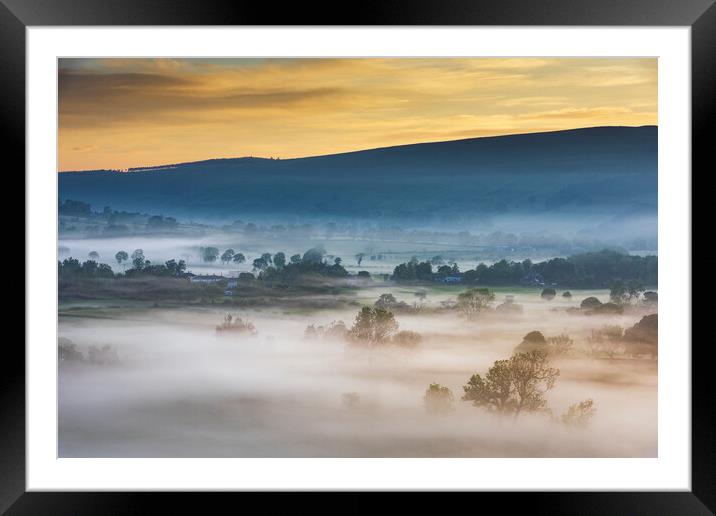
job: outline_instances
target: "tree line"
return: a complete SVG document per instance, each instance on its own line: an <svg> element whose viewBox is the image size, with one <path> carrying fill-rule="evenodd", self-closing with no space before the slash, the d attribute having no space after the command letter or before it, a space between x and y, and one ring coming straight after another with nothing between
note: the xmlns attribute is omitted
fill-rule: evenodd
<svg viewBox="0 0 716 516"><path fill-rule="evenodd" d="M481 263L473 269L461 272L457 264L440 266L434 271L432 261L421 262L414 258L408 262L396 266L391 278L398 282L412 282L439 281L449 276L457 277L463 283L491 286L542 285L557 285L574 288L608 288L616 281L636 281L645 285L657 285L658 256L636 256L605 249L601 251L578 254L563 258L557 258L535 263L528 259L521 261L513 261L501 260L491 265Z"/></svg>

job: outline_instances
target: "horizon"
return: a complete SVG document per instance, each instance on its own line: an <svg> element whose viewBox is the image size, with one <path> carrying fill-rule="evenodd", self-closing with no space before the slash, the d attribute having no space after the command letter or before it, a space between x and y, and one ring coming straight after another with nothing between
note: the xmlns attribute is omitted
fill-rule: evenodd
<svg viewBox="0 0 716 516"><path fill-rule="evenodd" d="M121 59L62 58L58 64L58 172L144 168L232 156L295 159L406 145L606 126L657 126L657 59L647 58L375 58Z"/></svg>
<svg viewBox="0 0 716 516"><path fill-rule="evenodd" d="M154 165L139 165L123 168L101 168L69 170L58 170L58 173L96 172L105 171L120 172L154 170L159 170L171 167L179 166L212 161L252 159L261 160L289 161L303 159L308 159L365 152L378 150L421 145L447 143L481 139L500 138L514 136L526 136L538 134L565 132L594 129L615 128L631 128L635 129L652 127L658 129L658 124L647 124L634 126L622 125L609 125L578 127L565 129L492 135L481 136L472 138L408 143L379 147L365 148L327 154L321 154L288 158L276 158L269 156L234 156L210 157L189 161L177 161L161 163Z"/></svg>

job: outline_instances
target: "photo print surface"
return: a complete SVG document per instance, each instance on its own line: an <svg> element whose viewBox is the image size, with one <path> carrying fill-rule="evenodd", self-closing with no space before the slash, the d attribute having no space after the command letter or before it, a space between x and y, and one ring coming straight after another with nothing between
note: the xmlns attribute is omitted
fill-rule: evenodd
<svg viewBox="0 0 716 516"><path fill-rule="evenodd" d="M657 59L640 58L339 58L67 59L58 60L58 291L59 457L657 457L658 269L657 212Z"/></svg>

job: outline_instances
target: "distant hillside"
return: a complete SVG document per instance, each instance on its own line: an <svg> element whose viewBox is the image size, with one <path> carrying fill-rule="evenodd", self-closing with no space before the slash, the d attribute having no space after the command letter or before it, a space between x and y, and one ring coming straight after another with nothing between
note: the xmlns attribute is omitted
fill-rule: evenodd
<svg viewBox="0 0 716 516"><path fill-rule="evenodd" d="M59 174L59 196L91 203L95 209L111 208L158 213L180 217L236 219L267 218L344 219L348 218L412 224L433 223L464 225L481 217L518 216L548 216L557 218L574 215L594 216L606 222L623 213L640 216L656 216L657 188L657 127L604 127L399 146L324 156L285 160L249 158L221 159L151 168L128 173L101 171Z"/></svg>

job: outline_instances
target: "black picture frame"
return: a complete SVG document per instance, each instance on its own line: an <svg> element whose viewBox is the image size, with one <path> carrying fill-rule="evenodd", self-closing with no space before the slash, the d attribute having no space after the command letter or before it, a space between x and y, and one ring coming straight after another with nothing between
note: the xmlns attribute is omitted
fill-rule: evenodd
<svg viewBox="0 0 716 516"><path fill-rule="evenodd" d="M14 174L25 169L25 27L47 25L424 25L691 26L692 76L692 172L700 168L703 176L712 170L710 136L716 123L716 7L713 0L540 0L511 0L375 1L346 4L296 3L284 5L235 1L143 0L0 0L0 119L5 130L4 161L14 165ZM692 488L691 492L480 493L481 501L498 501L503 511L513 506L529 506L532 514L713 514L716 510L716 445L714 437L714 387L710 360L712 343L707 341L704 346L692 346ZM161 503L162 512L169 512L173 506L207 512L208 494L122 493L28 493L25 487L25 353L17 341L6 340L0 398L2 418L0 449L0 511L10 515L31 514L116 514L148 512L149 504ZM317 505L311 496L291 497L293 511L305 503L313 511L354 513L372 511L380 494L342 494L333 503ZM411 503L423 509L444 508L444 502L415 493ZM273 494L270 503L281 503L286 497ZM217 494L219 501L235 495ZM458 497L477 496L471 492ZM685 347L691 343L677 343Z"/></svg>

